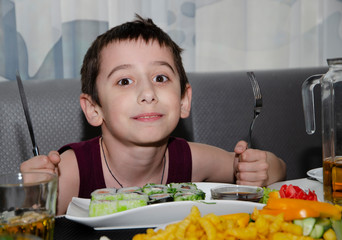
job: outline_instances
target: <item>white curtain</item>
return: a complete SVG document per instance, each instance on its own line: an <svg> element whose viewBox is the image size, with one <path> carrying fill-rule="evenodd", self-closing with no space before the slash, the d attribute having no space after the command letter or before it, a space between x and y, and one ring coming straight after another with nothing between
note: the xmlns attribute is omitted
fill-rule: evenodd
<svg viewBox="0 0 342 240"><path fill-rule="evenodd" d="M196 16L196 69L200 71L225 70L289 68L319 66L326 66L326 58L342 57L342 1L326 0L249 0L242 1L227 0L214 3L197 9Z"/></svg>
<svg viewBox="0 0 342 240"><path fill-rule="evenodd" d="M96 36L116 25L133 20L136 13L144 17L152 18L155 23L167 32L185 50L183 56L184 65L187 72L202 71L226 71L326 66L326 58L342 57L342 0L336 0L95 0L0 0L0 80L15 80L15 71L19 70L24 80L35 79L78 78L84 54Z"/></svg>

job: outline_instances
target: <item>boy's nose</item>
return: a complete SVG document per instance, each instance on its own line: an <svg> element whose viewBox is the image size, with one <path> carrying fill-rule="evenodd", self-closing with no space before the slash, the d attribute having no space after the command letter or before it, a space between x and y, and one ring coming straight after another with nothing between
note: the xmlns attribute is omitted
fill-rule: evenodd
<svg viewBox="0 0 342 240"><path fill-rule="evenodd" d="M146 103L150 104L151 103L158 102L158 99L156 94L155 91L154 87L152 83L146 83L145 85L144 83L142 87L141 85L141 90L138 97L138 103Z"/></svg>

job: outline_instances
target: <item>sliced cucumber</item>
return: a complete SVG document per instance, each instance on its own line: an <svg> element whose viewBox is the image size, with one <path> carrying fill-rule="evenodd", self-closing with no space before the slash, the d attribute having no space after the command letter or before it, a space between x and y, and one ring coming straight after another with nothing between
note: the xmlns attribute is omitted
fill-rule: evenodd
<svg viewBox="0 0 342 240"><path fill-rule="evenodd" d="M323 226L324 230L324 232L330 228L332 227L332 226L331 222L329 218L318 218L316 222L316 226L318 224Z"/></svg>
<svg viewBox="0 0 342 240"><path fill-rule="evenodd" d="M303 229L303 219L295 219L297 220L293 220L293 223L302 227Z"/></svg>
<svg viewBox="0 0 342 240"><path fill-rule="evenodd" d="M293 223L302 227L304 236L309 236L313 238L317 239L322 237L325 231L332 227L332 221L329 220L331 219L325 218L305 218L307 219L302 219L294 220ZM341 232L342 230L342 224L341 226Z"/></svg>
<svg viewBox="0 0 342 240"><path fill-rule="evenodd" d="M332 227L332 228L334 231L338 240L342 240L342 220L337 220L331 219Z"/></svg>
<svg viewBox="0 0 342 240"><path fill-rule="evenodd" d="M303 219L303 234L304 236L308 236L311 232L313 229L316 222L316 218L310 217L311 218L307 218Z"/></svg>
<svg viewBox="0 0 342 240"><path fill-rule="evenodd" d="M313 238L317 239L322 237L325 231L324 230L324 226L317 224L315 224L309 236Z"/></svg>

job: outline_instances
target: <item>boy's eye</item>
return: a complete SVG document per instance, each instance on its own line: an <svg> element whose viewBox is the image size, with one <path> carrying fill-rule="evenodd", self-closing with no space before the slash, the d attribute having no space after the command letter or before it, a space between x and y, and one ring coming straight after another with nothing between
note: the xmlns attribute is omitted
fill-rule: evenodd
<svg viewBox="0 0 342 240"><path fill-rule="evenodd" d="M158 76L154 77L153 81L158 82L164 82L168 81L168 77L167 77L163 75L156 75Z"/></svg>
<svg viewBox="0 0 342 240"><path fill-rule="evenodd" d="M131 79L125 78L123 79L122 79L118 81L118 85L128 85L132 83L133 81Z"/></svg>

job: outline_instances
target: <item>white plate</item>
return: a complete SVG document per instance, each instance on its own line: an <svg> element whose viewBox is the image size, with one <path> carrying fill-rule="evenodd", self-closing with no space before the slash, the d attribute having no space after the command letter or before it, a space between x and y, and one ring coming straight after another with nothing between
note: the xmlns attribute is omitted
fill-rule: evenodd
<svg viewBox="0 0 342 240"><path fill-rule="evenodd" d="M321 168L316 168L314 169L313 169L307 172L307 175L317 180L322 183L323 183L323 169Z"/></svg>
<svg viewBox="0 0 342 240"><path fill-rule="evenodd" d="M213 213L219 215L243 212L251 213L256 208L260 209L265 205L257 203L241 201L225 200L208 200L211 198L210 191L211 188L221 185L230 185L232 184L210 183L196 183L196 185L206 193L206 201L191 201L171 202L155 204L150 205L108 215L96 217L90 217L88 215L90 199L73 198L71 203L70 203L65 217L69 219L86 225L94 228L97 230L130 228L138 228L157 227L171 222L183 220L191 211L192 206L197 206L201 212L202 216L209 213Z"/></svg>

